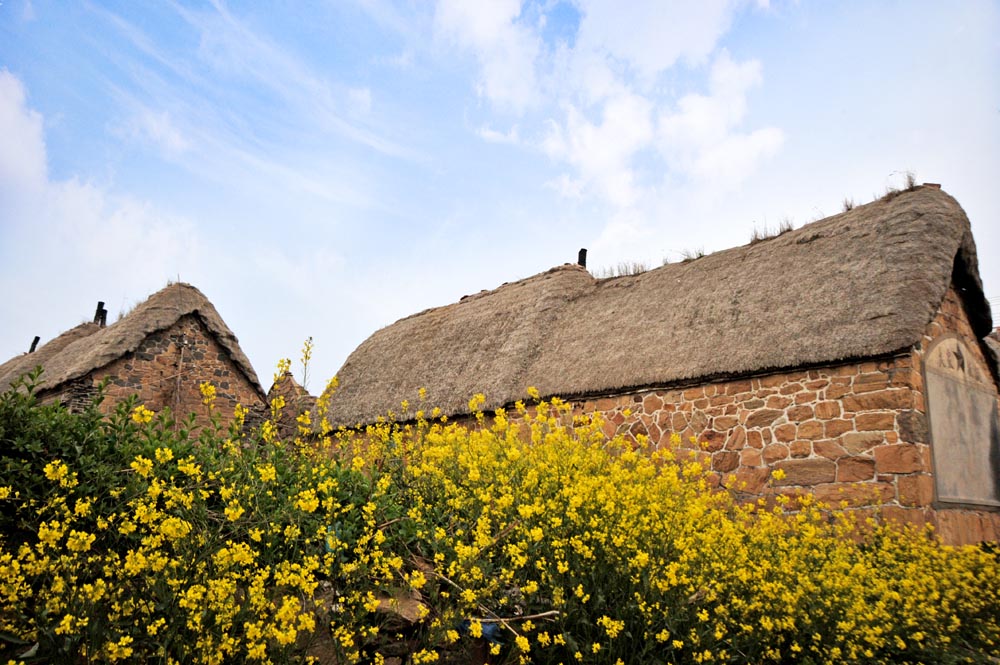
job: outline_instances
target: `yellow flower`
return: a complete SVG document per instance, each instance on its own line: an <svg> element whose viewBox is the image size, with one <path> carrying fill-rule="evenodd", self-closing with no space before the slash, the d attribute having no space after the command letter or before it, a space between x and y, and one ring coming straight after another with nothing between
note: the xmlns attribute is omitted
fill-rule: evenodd
<svg viewBox="0 0 1000 665"><path fill-rule="evenodd" d="M313 513L319 506L319 500L312 488L299 493L295 504L297 508L306 512Z"/></svg>
<svg viewBox="0 0 1000 665"><path fill-rule="evenodd" d="M228 503L224 511L226 518L230 521L234 522L240 519L240 517L244 514L245 510L237 499Z"/></svg>
<svg viewBox="0 0 1000 665"><path fill-rule="evenodd" d="M84 552L89 551L91 546L97 537L93 534L71 530L66 545L69 550L77 552Z"/></svg>
<svg viewBox="0 0 1000 665"><path fill-rule="evenodd" d="M469 629L470 634L475 638L481 638L483 634L482 625L478 620L474 620L470 622Z"/></svg>
<svg viewBox="0 0 1000 665"><path fill-rule="evenodd" d="M478 413L486 401L486 398L484 394L478 393L469 401L468 406L470 413Z"/></svg>
<svg viewBox="0 0 1000 665"><path fill-rule="evenodd" d="M274 466L270 464L262 464L255 467L262 482L266 483L276 479L276 470Z"/></svg>
<svg viewBox="0 0 1000 665"><path fill-rule="evenodd" d="M202 397L202 401L205 406L209 407L210 410L214 408L214 404L216 397L216 390L215 386L208 382L201 382L199 387Z"/></svg>
<svg viewBox="0 0 1000 665"><path fill-rule="evenodd" d="M135 459L131 462L130 466L136 473L145 478L148 478L152 471L153 465L151 460L140 455L135 457Z"/></svg>
<svg viewBox="0 0 1000 665"><path fill-rule="evenodd" d="M46 465L43 470L44 474L48 480L55 481L61 481L66 478L69 471L68 466L60 460L55 460Z"/></svg>
<svg viewBox="0 0 1000 665"><path fill-rule="evenodd" d="M135 407L131 415L133 421L138 424L145 424L150 422L154 416L154 412L146 408L145 405L140 405Z"/></svg>

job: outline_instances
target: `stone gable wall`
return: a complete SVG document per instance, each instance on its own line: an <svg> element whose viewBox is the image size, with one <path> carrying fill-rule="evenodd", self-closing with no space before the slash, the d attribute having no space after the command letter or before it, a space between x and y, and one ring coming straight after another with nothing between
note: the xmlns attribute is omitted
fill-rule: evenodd
<svg viewBox="0 0 1000 665"><path fill-rule="evenodd" d="M169 406L175 415L184 416L192 412L198 414L199 425L207 422L206 409L202 403L200 384L206 381L216 386L216 407L224 419L231 417L237 402L250 409L263 409L263 401L249 380L196 315L186 315L171 327L148 335L135 351L62 388L54 397L73 407L80 407L94 394L96 384L107 377L109 381L102 409L107 412L113 411L117 403L129 396L136 395L139 402L155 412Z"/></svg>
<svg viewBox="0 0 1000 665"><path fill-rule="evenodd" d="M958 334L980 350L957 293L951 288L919 347L892 357L713 383L682 389L654 390L573 402L575 414L602 413L607 435L646 436L652 446L668 446L673 433L681 437L681 447L711 470L713 482L747 498L782 494L794 498L807 492L828 503L863 510L880 510L884 517L917 524L932 523L947 542L958 544L1000 540L1000 512L990 509L961 509L936 507L933 467L920 363L930 344L942 334ZM784 479L771 479L773 470L784 470Z"/></svg>

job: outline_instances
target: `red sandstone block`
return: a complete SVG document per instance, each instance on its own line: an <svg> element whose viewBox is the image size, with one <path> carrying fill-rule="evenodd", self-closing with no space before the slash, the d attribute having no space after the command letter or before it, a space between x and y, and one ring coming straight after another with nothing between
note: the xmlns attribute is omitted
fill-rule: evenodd
<svg viewBox="0 0 1000 665"><path fill-rule="evenodd" d="M776 441L788 443L795 440L798 426L793 423L786 423L773 428L774 437Z"/></svg>
<svg viewBox="0 0 1000 665"><path fill-rule="evenodd" d="M789 450L787 446L779 443L775 443L764 447L762 451L762 456L765 462L769 464L785 459L789 456Z"/></svg>
<svg viewBox="0 0 1000 665"><path fill-rule="evenodd" d="M814 407L814 413L816 418L827 420L840 416L841 412L840 402L830 400L818 402Z"/></svg>
<svg viewBox="0 0 1000 665"><path fill-rule="evenodd" d="M870 458L847 456L838 460L837 465L837 482L846 482L865 481L872 480L875 476L875 461Z"/></svg>
<svg viewBox="0 0 1000 665"><path fill-rule="evenodd" d="M764 388L775 388L783 385L786 381L785 375L779 374L759 378L760 387Z"/></svg>
<svg viewBox="0 0 1000 665"><path fill-rule="evenodd" d="M895 413L891 412L860 413L855 419L855 426L858 431L865 431L893 430L895 424Z"/></svg>
<svg viewBox="0 0 1000 665"><path fill-rule="evenodd" d="M776 395L772 395L766 399L765 406L769 409L784 409L793 404L794 403L792 398Z"/></svg>
<svg viewBox="0 0 1000 665"><path fill-rule="evenodd" d="M760 494L765 487L770 477L770 469L765 468L741 468L734 474L735 478L733 489L750 494L755 495Z"/></svg>
<svg viewBox="0 0 1000 665"><path fill-rule="evenodd" d="M884 434L876 432L849 432L841 436L839 440L842 446L850 453L857 454L866 452L875 446L884 443Z"/></svg>
<svg viewBox="0 0 1000 665"><path fill-rule="evenodd" d="M712 454L712 470L719 472L727 472L732 471L739 466L740 457L738 452L730 451L720 451Z"/></svg>
<svg viewBox="0 0 1000 665"><path fill-rule="evenodd" d="M770 425L778 418L782 416L784 412L774 409L761 409L750 414L746 419L746 427L750 428L757 427L762 427Z"/></svg>
<svg viewBox="0 0 1000 665"><path fill-rule="evenodd" d="M913 401L913 392L907 389L888 389L856 395L851 395L844 397L843 404L845 410L853 412L880 410L889 410L911 408Z"/></svg>
<svg viewBox="0 0 1000 665"><path fill-rule="evenodd" d="M907 506L930 506L934 499L934 484L932 475L915 474L913 475L900 476L897 480L898 499L900 504Z"/></svg>
<svg viewBox="0 0 1000 665"><path fill-rule="evenodd" d="M689 400L693 400L705 397L704 387L697 387L695 388L691 388L683 391L684 399Z"/></svg>
<svg viewBox="0 0 1000 665"><path fill-rule="evenodd" d="M742 427L735 427L730 433L726 441L725 446L725 450L738 450L744 448L746 444L746 430Z"/></svg>
<svg viewBox="0 0 1000 665"><path fill-rule="evenodd" d="M709 419L703 411L695 411L691 416L689 420L689 426L697 432L708 428Z"/></svg>
<svg viewBox="0 0 1000 665"><path fill-rule="evenodd" d="M805 392L801 392L795 395L795 404L807 404L815 402L819 399L819 394L814 391L809 391Z"/></svg>
<svg viewBox="0 0 1000 665"><path fill-rule="evenodd" d="M596 410L603 412L613 410L617 405L617 400L614 398L602 398L597 401Z"/></svg>
<svg viewBox="0 0 1000 665"><path fill-rule="evenodd" d="M889 378L887 374L880 372L865 374L855 376L852 386L855 393L858 394L887 388L889 383Z"/></svg>
<svg viewBox="0 0 1000 665"><path fill-rule="evenodd" d="M797 437L801 439L807 439L811 440L823 438L824 434L824 423L817 420L808 420L799 424L797 430Z"/></svg>
<svg viewBox="0 0 1000 665"><path fill-rule="evenodd" d="M787 383L789 384L782 385L779 392L783 395L791 395L799 392L803 390L804 386L800 383Z"/></svg>
<svg viewBox="0 0 1000 665"><path fill-rule="evenodd" d="M785 412L789 420L793 422L801 421L805 421L813 418L814 412L812 406L806 405L798 405L790 408Z"/></svg>
<svg viewBox="0 0 1000 665"><path fill-rule="evenodd" d="M723 415L713 418L711 424L714 429L722 431L728 430L738 425L739 424L738 417Z"/></svg>
<svg viewBox="0 0 1000 665"><path fill-rule="evenodd" d="M844 502L851 506L866 506L879 505L892 499L895 493L893 486L887 483L864 482L844 483L839 482L821 485L815 488L814 494L818 500L833 506L837 506Z"/></svg>
<svg viewBox="0 0 1000 665"><path fill-rule="evenodd" d="M854 429L854 426L851 420L841 419L832 419L834 420L829 420L824 423L824 433L826 438L836 438Z"/></svg>
<svg viewBox="0 0 1000 665"><path fill-rule="evenodd" d="M661 398L655 395L647 395L644 399L642 405L643 411L650 414L655 412L662 408L663 402Z"/></svg>
<svg viewBox="0 0 1000 665"><path fill-rule="evenodd" d="M736 381L728 383L725 388L725 394L730 395L736 395L742 393L748 393L752 391L753 387L751 381L747 380L742 381Z"/></svg>
<svg viewBox="0 0 1000 665"><path fill-rule="evenodd" d="M821 458L812 458L808 459L795 459L778 462L773 466L784 471L785 475L782 479L774 481L776 485L785 486L795 485L804 486L812 486L835 481L836 474L836 465L833 461Z"/></svg>
<svg viewBox="0 0 1000 665"><path fill-rule="evenodd" d="M740 465L744 467L757 467L762 466L763 463L761 451L753 448L743 448L740 452Z"/></svg>
<svg viewBox="0 0 1000 665"><path fill-rule="evenodd" d="M723 448L726 438L726 433L713 430L706 430L699 439L701 440L703 449L712 452L718 451Z"/></svg>
<svg viewBox="0 0 1000 665"><path fill-rule="evenodd" d="M823 393L824 398L828 400L836 400L852 392L849 386L833 384L824 390Z"/></svg>
<svg viewBox="0 0 1000 665"><path fill-rule="evenodd" d="M922 509L914 508L907 508L895 506L884 506L881 510L881 516L887 522L903 525L911 524L918 527L922 527L928 522L928 516ZM936 523L940 535L945 542L949 542L945 537L944 533L940 531L940 523L934 515L930 520Z"/></svg>
<svg viewBox="0 0 1000 665"><path fill-rule="evenodd" d="M719 395L709 398L709 406L716 407L734 403L736 400L733 396L723 395Z"/></svg>
<svg viewBox="0 0 1000 665"><path fill-rule="evenodd" d="M811 441L800 440L792 442L789 446L790 455L794 458L804 458L809 457L812 453Z"/></svg>
<svg viewBox="0 0 1000 665"><path fill-rule="evenodd" d="M895 444L891 445L884 445L875 447L873 452L878 472L883 473L912 473L924 470L924 465L921 453L917 446L910 444Z"/></svg>
<svg viewBox="0 0 1000 665"><path fill-rule="evenodd" d="M813 442L813 450L816 455L830 459L836 460L847 455L847 451L836 441L831 439L824 439Z"/></svg>

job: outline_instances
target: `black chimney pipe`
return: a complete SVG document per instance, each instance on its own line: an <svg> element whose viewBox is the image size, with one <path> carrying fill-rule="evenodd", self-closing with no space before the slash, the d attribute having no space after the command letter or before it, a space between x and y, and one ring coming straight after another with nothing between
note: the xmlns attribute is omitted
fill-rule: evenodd
<svg viewBox="0 0 1000 665"><path fill-rule="evenodd" d="M28 353L34 353L40 340L40 336L35 336L32 342Z"/></svg>
<svg viewBox="0 0 1000 665"><path fill-rule="evenodd" d="M106 326L107 311L104 307L104 301L98 301L93 322L97 324L102 328Z"/></svg>
<svg viewBox="0 0 1000 665"><path fill-rule="evenodd" d="M587 248L580 248L578 256L578 265L582 266L582 267L586 268L587 252Z"/></svg>

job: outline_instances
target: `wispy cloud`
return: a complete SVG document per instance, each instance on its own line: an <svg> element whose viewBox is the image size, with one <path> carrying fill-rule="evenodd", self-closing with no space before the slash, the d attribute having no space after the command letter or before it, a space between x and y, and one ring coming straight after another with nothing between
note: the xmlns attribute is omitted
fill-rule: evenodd
<svg viewBox="0 0 1000 665"><path fill-rule="evenodd" d="M15 141L0 141L0 255L8 269L5 280L0 280L12 311L34 311L32 320L50 335L66 327L66 312L76 310L80 300L89 301L92 294L81 292L81 282L120 290L124 284L140 293L153 291L179 271L196 275L202 257L201 244L196 228L185 218L159 210L150 203L132 197L114 195L99 186L73 178L60 180L50 178L41 116L29 106L22 81L5 70L0 70L0 135L19 138ZM38 294L26 285L47 283L54 275L63 277L58 293L46 289L47 309L37 309ZM23 252L44 242L44 251Z"/></svg>
<svg viewBox="0 0 1000 665"><path fill-rule="evenodd" d="M744 129L748 91L763 81L759 62L736 62L717 46L736 15L750 3L740 0L711 0L701 3L664 4L653 0L623 3L606 0L578 0L579 24L573 39L546 45L542 39L552 2L534 10L541 13L535 21L526 20L529 4L514 0L489 4L489 10L453 0L438 1L435 25L461 49L474 54L479 67L479 94L500 109L511 108L519 114L530 138L519 143L537 148L570 170L549 182L552 187L570 197L593 196L620 211L657 199L658 172L688 179L735 185L751 174L782 146L783 134L779 128ZM682 91L680 96L655 84L663 73L682 64L690 72L708 71L708 94ZM483 140L495 142L506 138L487 124L476 132Z"/></svg>
<svg viewBox="0 0 1000 665"><path fill-rule="evenodd" d="M439 0L436 10L435 23L438 35L453 41L462 48L470 50L477 58L480 68L478 88L480 95L501 106L509 108L519 113L539 102L535 79L535 61L540 51L540 39L532 27L518 20L521 13L520 0L507 0L483 3L472 3L461 0Z"/></svg>
<svg viewBox="0 0 1000 665"><path fill-rule="evenodd" d="M257 86L272 93L296 118L308 120L311 128L335 133L386 155L411 159L415 157L411 150L367 128L358 125L345 118L345 110L351 106L351 88L347 86L333 86L288 50L239 19L221 2L213 0L213 12L197 12L175 4L176 11L200 36L198 56L223 76L247 78Z"/></svg>

